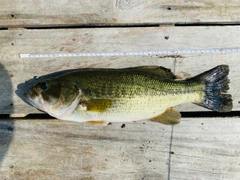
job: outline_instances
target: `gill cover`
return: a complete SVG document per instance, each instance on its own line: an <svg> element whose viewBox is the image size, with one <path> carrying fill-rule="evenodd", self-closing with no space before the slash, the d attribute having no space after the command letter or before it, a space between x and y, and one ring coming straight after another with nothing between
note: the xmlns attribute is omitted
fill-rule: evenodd
<svg viewBox="0 0 240 180"><path fill-rule="evenodd" d="M52 105L56 104L60 97L61 87L60 82L56 80L55 81L51 81L45 80L47 81L42 81L33 86L31 89L34 93L34 91L40 96L41 96L44 102L45 103L49 103L47 104Z"/></svg>

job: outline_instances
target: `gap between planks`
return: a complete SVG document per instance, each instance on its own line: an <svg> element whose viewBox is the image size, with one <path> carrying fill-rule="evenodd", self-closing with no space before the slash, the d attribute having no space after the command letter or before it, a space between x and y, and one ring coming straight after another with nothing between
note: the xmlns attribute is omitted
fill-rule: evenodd
<svg viewBox="0 0 240 180"><path fill-rule="evenodd" d="M240 111L233 111L225 113L221 113L212 111L195 111L191 112L180 112L182 118L209 118L207 117L216 118L224 118L229 117L227 118L236 117L240 117ZM31 113L29 114L0 114L0 119L7 118L11 119L12 118L29 119L56 119L45 113Z"/></svg>
<svg viewBox="0 0 240 180"><path fill-rule="evenodd" d="M218 24L211 23L202 22L198 23L167 23L147 24L129 24L123 25L125 24L113 25L69 25L67 24L63 26L61 25L51 26L41 26L21 27L14 27L4 28L0 28L0 32L2 30L26 30L44 30L57 29L61 30L68 29L93 29L112 28L141 28L160 27L175 27L173 26L180 27L212 27L235 26L240 26L240 24L239 22L231 23L216 23Z"/></svg>

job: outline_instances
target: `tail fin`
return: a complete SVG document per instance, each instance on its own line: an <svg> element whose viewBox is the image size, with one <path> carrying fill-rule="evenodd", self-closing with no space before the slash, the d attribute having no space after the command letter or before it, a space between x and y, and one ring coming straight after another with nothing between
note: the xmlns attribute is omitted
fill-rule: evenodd
<svg viewBox="0 0 240 180"><path fill-rule="evenodd" d="M205 93L203 99L200 103L196 103L196 104L208 109L210 109L219 112L230 112L232 109L232 99L230 94L225 94L229 88L229 82L230 82L227 76L229 73L229 69L228 65L221 65L194 77L190 79L193 80L200 80L204 86L205 88Z"/></svg>

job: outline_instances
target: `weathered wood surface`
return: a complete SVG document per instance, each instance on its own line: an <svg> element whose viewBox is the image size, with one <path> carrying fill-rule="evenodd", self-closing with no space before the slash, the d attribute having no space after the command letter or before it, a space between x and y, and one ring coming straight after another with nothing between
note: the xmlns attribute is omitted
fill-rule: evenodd
<svg viewBox="0 0 240 180"><path fill-rule="evenodd" d="M91 180L95 179L102 180L108 179L121 180L134 180L138 179L143 180L175 179L184 180L215 179L217 180L222 179L229 180L238 179L240 175L240 152L239 147L240 135L240 123L239 118L184 118L180 124L173 127L147 121L127 124L125 128L121 128L121 124L117 123L109 126L103 127L71 122L54 120L32 120L30 119L0 120L0 179L4 179L8 180L13 179L32 179L36 180L41 179L78 179Z"/></svg>
<svg viewBox="0 0 240 180"><path fill-rule="evenodd" d="M240 119L232 117L233 118L197 118L193 119L189 118L183 120L179 126L174 126L173 134L172 147L171 151L175 153L171 157L171 175L170 179L184 180L188 179L195 180L203 179L219 180L223 180L227 179L231 180L235 180L239 179L240 175L240 151L239 149L240 131L239 127L240 123Z"/></svg>
<svg viewBox="0 0 240 180"><path fill-rule="evenodd" d="M57 26L92 25L112 25L147 24L178 23L200 23L204 22L211 23L235 23L239 22L240 16L240 4L238 0L231 0L227 1L223 0L198 0L194 1L182 0L181 1L151 0L146 1L142 0L106 0L102 1L88 0L89 1L81 0L77 1L71 0L55 0L51 1L45 0L38 2L26 0L14 0L9 2L8 0L1 0L0 13L0 27L29 27L33 26L37 27L46 26Z"/></svg>
<svg viewBox="0 0 240 180"><path fill-rule="evenodd" d="M233 96L234 110L240 110L239 97L239 84L240 80L239 73L239 53L197 54L190 54L167 56L133 56L111 57L95 57L49 58L37 58L23 59L19 58L19 53L52 53L75 52L100 52L123 51L142 51L168 49L195 49L218 48L239 47L240 43L240 39L235 37L240 37L240 27L232 26L226 26L222 27L162 27L140 28L110 28L88 29L40 30L16 30L0 31L0 42L1 46L0 53L0 88L1 92L0 97L0 114L25 114L39 112L23 102L16 94L18 84L22 83L31 78L58 71L68 69L91 67L98 68L118 68L145 65L160 65L171 69L176 72L179 78L183 78L190 77L221 64L229 64L231 72L229 76L231 81L230 88L230 92ZM206 109L204 109L192 104L179 106L180 111L201 111Z"/></svg>

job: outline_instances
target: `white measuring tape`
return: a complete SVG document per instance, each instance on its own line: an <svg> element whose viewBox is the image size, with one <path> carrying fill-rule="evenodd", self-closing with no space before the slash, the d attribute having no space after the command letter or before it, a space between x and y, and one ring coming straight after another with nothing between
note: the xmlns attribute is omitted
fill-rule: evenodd
<svg viewBox="0 0 240 180"><path fill-rule="evenodd" d="M42 58L61 57L83 57L102 56L128 56L151 55L163 55L182 54L195 54L214 53L223 53L236 52L240 52L240 48L214 48L212 49L198 49L178 50L166 50L146 51L139 51L119 52L94 52L86 53L82 52L78 53L54 53L34 54L19 54L20 58Z"/></svg>

